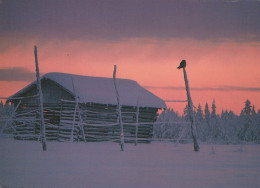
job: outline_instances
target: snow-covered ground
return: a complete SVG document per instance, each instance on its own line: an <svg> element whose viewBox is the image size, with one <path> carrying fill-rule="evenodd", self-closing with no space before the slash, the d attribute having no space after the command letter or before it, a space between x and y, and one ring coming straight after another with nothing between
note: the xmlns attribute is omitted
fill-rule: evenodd
<svg viewBox="0 0 260 188"><path fill-rule="evenodd" d="M231 187L260 187L260 145L247 145L241 148L239 145L214 145L215 153L211 155L212 145L201 144L200 152L194 153L192 144L182 144L175 146L174 143L161 143L155 142L151 144L140 144L136 146L132 144L126 144L124 153L120 151L120 146L116 143L69 143L47 142L47 151L43 152L40 143L31 141L17 141L10 138L0 138L0 188L5 187L22 187L26 188L33 187L38 188L53 187L62 188L66 187L101 188L174 188L182 187L187 188L196 187L200 188L205 187L214 187L218 188Z"/></svg>

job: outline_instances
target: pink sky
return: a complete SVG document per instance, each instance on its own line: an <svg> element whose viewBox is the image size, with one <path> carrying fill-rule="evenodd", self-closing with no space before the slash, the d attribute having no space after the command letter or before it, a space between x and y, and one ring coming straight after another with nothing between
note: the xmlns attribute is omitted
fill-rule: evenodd
<svg viewBox="0 0 260 188"><path fill-rule="evenodd" d="M259 87L260 83L260 76L259 72L260 68L260 53L260 46L253 43L240 43L229 41L222 42L210 41L203 41L191 39L180 40L176 39L166 40L162 40L151 38L133 38L114 41L104 40L97 41L89 40L50 40L46 42L40 42L36 40L29 40L6 50L0 54L1 69L6 68L25 68L34 73L34 64L33 45L37 43L40 68L41 73L54 72L61 72L92 76L112 77L113 65L117 63L118 69L118 77L135 80L141 85L160 97L165 100L181 100L186 99L186 94L184 89L178 89L178 87L184 87L183 72L175 68L183 58L187 60L187 70L193 103L197 106L200 102L203 107L207 101L210 105L215 98L218 114L223 109L231 110L239 114L244 105L245 99L250 99L258 110L260 106L260 91ZM11 95L29 83L28 81L19 82L15 81L10 82L0 81L0 92L2 97L6 97ZM167 103L168 106L173 108L182 114L184 105L179 103Z"/></svg>

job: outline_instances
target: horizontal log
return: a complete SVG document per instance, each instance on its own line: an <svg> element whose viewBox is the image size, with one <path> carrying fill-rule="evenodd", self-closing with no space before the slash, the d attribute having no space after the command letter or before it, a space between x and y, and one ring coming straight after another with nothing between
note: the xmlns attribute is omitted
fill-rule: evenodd
<svg viewBox="0 0 260 188"><path fill-rule="evenodd" d="M75 118L73 136L73 141L84 140L79 126L83 127L87 141L119 140L119 133L120 135L119 125L117 121L118 118L116 105L107 105L91 103L79 104L80 110L80 116L77 111ZM50 104L44 104L44 115L46 126L46 138L52 140L70 140L72 127L74 118L75 103L67 103ZM39 137L40 126L39 125L39 113L37 104L26 104L26 106L18 109L15 123L18 128L16 130L24 136L29 133L31 134L35 134ZM158 110L155 108L140 108L138 121L141 123L138 126L138 138L148 138L152 136L153 127L152 123L147 124L147 122L154 122L156 119ZM122 106L122 117L124 125L124 130L125 138L130 140L135 139L136 115L137 107ZM82 123L80 122L80 118L82 119Z"/></svg>

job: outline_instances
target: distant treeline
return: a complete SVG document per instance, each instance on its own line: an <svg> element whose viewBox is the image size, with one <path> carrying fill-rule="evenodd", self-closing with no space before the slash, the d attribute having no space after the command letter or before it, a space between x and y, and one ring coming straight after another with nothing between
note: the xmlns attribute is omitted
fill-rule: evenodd
<svg viewBox="0 0 260 188"><path fill-rule="evenodd" d="M216 114L216 108L215 101L213 101L210 109L207 102L203 110L200 103L197 108L194 108L194 112L195 116L197 129L198 139L203 142L211 143L215 143L238 144L244 142L249 142L260 143L260 110L256 113L254 106L253 104L252 106L250 100L246 100L244 108L241 111L240 115L236 115L231 111L222 111L220 115ZM191 138L190 126L189 121L189 116L187 106L185 107L183 116L178 115L173 109L167 109L161 113L157 121L158 122L164 122L161 124L156 124L154 127L154 137L158 139L172 139L181 141L186 140Z"/></svg>
<svg viewBox="0 0 260 188"><path fill-rule="evenodd" d="M246 100L244 108L241 111L240 115L236 115L231 111L222 111L220 115L216 113L216 108L215 101L212 102L211 109L207 102L203 110L199 103L198 107L194 108L194 112L196 123L198 138L201 142L213 143L238 144L245 142L260 143L260 109L257 113L255 110L254 105L251 104L250 100ZM157 122L154 126L154 139L171 139L176 141L185 142L191 140L190 124L188 106L184 110L184 115L181 116L172 109L167 109L162 112L158 117ZM12 119L14 107L6 103L5 105L1 100L0 105L0 133L4 127L5 128L3 132L8 134L13 132Z"/></svg>

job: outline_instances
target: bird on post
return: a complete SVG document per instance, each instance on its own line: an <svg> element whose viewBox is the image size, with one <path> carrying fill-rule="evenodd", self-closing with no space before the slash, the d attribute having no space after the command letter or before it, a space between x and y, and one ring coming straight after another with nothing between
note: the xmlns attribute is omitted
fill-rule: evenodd
<svg viewBox="0 0 260 188"><path fill-rule="evenodd" d="M176 67L179 69L187 67L186 66L186 60L182 60L179 66L180 67Z"/></svg>

